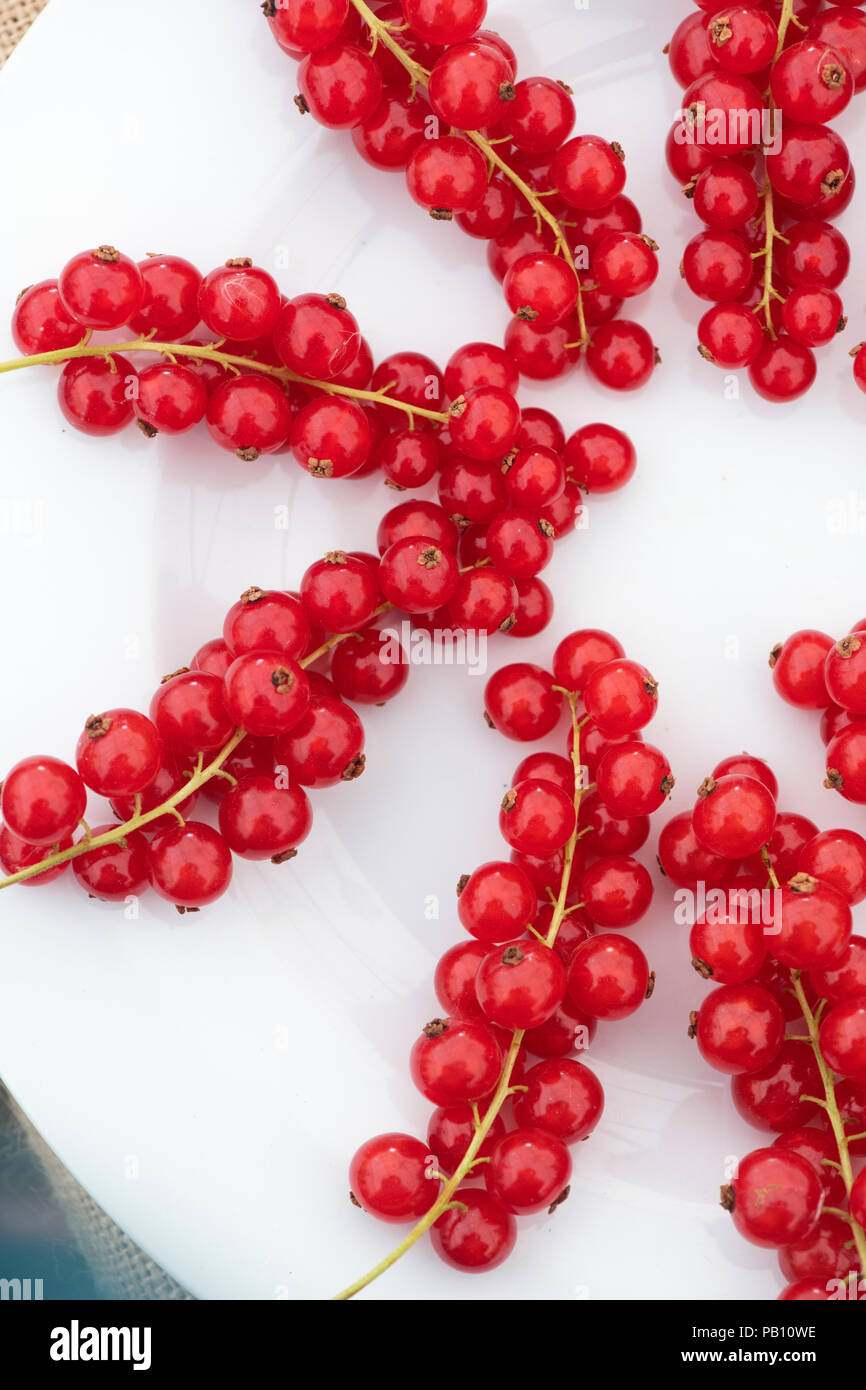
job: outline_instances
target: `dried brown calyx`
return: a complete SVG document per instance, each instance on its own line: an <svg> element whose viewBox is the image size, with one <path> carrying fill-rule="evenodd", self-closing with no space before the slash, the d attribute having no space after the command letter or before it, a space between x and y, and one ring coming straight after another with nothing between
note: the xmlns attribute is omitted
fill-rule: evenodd
<svg viewBox="0 0 866 1390"><path fill-rule="evenodd" d="M846 81L846 73L844 68L840 64L831 62L826 64L821 71L821 81L831 90L838 90L842 88Z"/></svg>
<svg viewBox="0 0 866 1390"><path fill-rule="evenodd" d="M688 1037L691 1039L695 1038L697 1034L698 1016L698 1011L692 1010L689 1015Z"/></svg>
<svg viewBox="0 0 866 1390"><path fill-rule="evenodd" d="M299 92L293 99L295 106L302 115L309 113L309 108L303 96Z"/></svg>
<svg viewBox="0 0 866 1390"><path fill-rule="evenodd" d="M844 169L834 169L827 173L820 186L821 192L824 196L830 197L835 195L840 191L844 184L846 179L846 175Z"/></svg>
<svg viewBox="0 0 866 1390"><path fill-rule="evenodd" d="M859 637L854 634L850 634L835 644L835 653L843 659L848 660L861 648L862 643Z"/></svg>
<svg viewBox="0 0 866 1390"><path fill-rule="evenodd" d="M774 669L781 654L783 649L783 643L777 643L770 652L768 662L770 669Z"/></svg>
<svg viewBox="0 0 866 1390"><path fill-rule="evenodd" d="M248 462L255 462L260 456L260 452L256 447L251 447L240 448L235 451L237 456L241 461Z"/></svg>
<svg viewBox="0 0 866 1390"><path fill-rule="evenodd" d="M324 560L328 565L337 566L347 565L347 556L345 552L341 550L334 550L325 553Z"/></svg>
<svg viewBox="0 0 866 1390"><path fill-rule="evenodd" d="M108 715L104 714L98 716L92 715L88 718L85 724L85 731L89 739L94 739L102 737L106 735L111 727L112 721Z"/></svg>
<svg viewBox="0 0 866 1390"><path fill-rule="evenodd" d="M470 880L470 874L462 874L459 878L456 887L457 896L460 897L466 886Z"/></svg>
<svg viewBox="0 0 866 1390"><path fill-rule="evenodd" d="M720 1203L724 1210L733 1213L735 1206L735 1191L732 1185L723 1185L720 1189Z"/></svg>
<svg viewBox="0 0 866 1390"><path fill-rule="evenodd" d="M146 438L153 438L158 434L158 430L147 422L140 418L135 418L135 425Z"/></svg>
<svg viewBox="0 0 866 1390"><path fill-rule="evenodd" d="M289 849L273 857L272 856L270 862L274 864L281 864L290 860L297 856L298 851L295 849Z"/></svg>
<svg viewBox="0 0 866 1390"><path fill-rule="evenodd" d="M618 141L611 142L610 147L616 156L623 162L625 162L626 157L624 149Z"/></svg>
<svg viewBox="0 0 866 1390"><path fill-rule="evenodd" d="M501 804L501 810L504 812L510 812L516 804L517 796L515 789L510 789L503 798Z"/></svg>
<svg viewBox="0 0 866 1390"><path fill-rule="evenodd" d="M189 673L190 668L185 666L163 676L160 682L161 685L165 684L173 679L177 676Z"/></svg>
<svg viewBox="0 0 866 1390"><path fill-rule="evenodd" d="M709 33L712 43L720 47L728 43L733 36L733 30L728 16L721 16L709 27Z"/></svg>
<svg viewBox="0 0 866 1390"><path fill-rule="evenodd" d="M439 548L433 545L429 545L424 547L419 553L417 563L422 567L428 570L433 570L439 567L443 560L443 553Z"/></svg>
<svg viewBox="0 0 866 1390"><path fill-rule="evenodd" d="M336 292L330 292L325 296L327 304L343 312L347 306L347 302L343 296Z"/></svg>
<svg viewBox="0 0 866 1390"><path fill-rule="evenodd" d="M271 674L271 683L275 690L280 694L288 694L294 686L295 682L295 677L293 673L285 667L281 666L274 669Z"/></svg>
<svg viewBox="0 0 866 1390"><path fill-rule="evenodd" d="M308 472L315 477L332 477L334 470L333 462L329 459L320 459L309 457L307 464Z"/></svg>
<svg viewBox="0 0 866 1390"><path fill-rule="evenodd" d="M253 264L252 258L248 257L237 257L226 260L225 265L228 268L250 268Z"/></svg>
<svg viewBox="0 0 866 1390"><path fill-rule="evenodd" d="M562 1205L568 1198L570 1194L570 1185L567 1185L551 1204L548 1209L548 1214L552 1215L560 1205Z"/></svg>
<svg viewBox="0 0 866 1390"><path fill-rule="evenodd" d="M844 785L844 778L839 770L827 768L827 776L823 784L826 789L832 789L842 792Z"/></svg>
<svg viewBox="0 0 866 1390"><path fill-rule="evenodd" d="M717 784L715 780L712 776L708 776L700 785L697 792L698 797L705 798L712 794L715 789Z"/></svg>
<svg viewBox="0 0 866 1390"><path fill-rule="evenodd" d="M445 1033L449 1026L448 1020L437 1018L425 1025L422 1031L425 1036L430 1039L438 1037Z"/></svg>
<svg viewBox="0 0 866 1390"><path fill-rule="evenodd" d="M524 953L520 946L516 943L506 948L501 958L503 964L507 966L514 966L520 964L524 958Z"/></svg>
<svg viewBox="0 0 866 1390"><path fill-rule="evenodd" d="M648 982L645 997L647 1000L651 998L654 992L656 981L656 971L650 971L648 978Z"/></svg>
<svg viewBox="0 0 866 1390"><path fill-rule="evenodd" d="M818 885L818 880L812 876L805 872L800 872L792 877L788 882L788 887L794 892L798 894L810 894L814 892Z"/></svg>
<svg viewBox="0 0 866 1390"><path fill-rule="evenodd" d="M431 208L429 212L430 217L436 220L448 221L453 220L453 214L452 210L445 208Z"/></svg>
<svg viewBox="0 0 866 1390"><path fill-rule="evenodd" d="M713 971L709 964L698 958L693 958L691 964L694 970L705 980L712 978Z"/></svg>
<svg viewBox="0 0 866 1390"><path fill-rule="evenodd" d="M351 761L342 772L341 777L342 781L349 781L354 780L362 774L365 769L366 763L365 755L361 754Z"/></svg>
<svg viewBox="0 0 866 1390"><path fill-rule="evenodd" d="M254 585L245 590L240 596L240 602L244 604L249 604L259 602L264 596L264 590L260 587Z"/></svg>
<svg viewBox="0 0 866 1390"><path fill-rule="evenodd" d="M101 245L95 249L93 253L96 259L104 263L117 263L120 259L120 252L112 246L108 245Z"/></svg>
<svg viewBox="0 0 866 1390"><path fill-rule="evenodd" d="M526 305L521 305L516 311L516 317L523 321L532 322L538 318L538 312L530 306Z"/></svg>
<svg viewBox="0 0 866 1390"><path fill-rule="evenodd" d="M664 796L668 796L672 791L675 785L675 779L672 774L667 774L662 780L660 784L660 790Z"/></svg>

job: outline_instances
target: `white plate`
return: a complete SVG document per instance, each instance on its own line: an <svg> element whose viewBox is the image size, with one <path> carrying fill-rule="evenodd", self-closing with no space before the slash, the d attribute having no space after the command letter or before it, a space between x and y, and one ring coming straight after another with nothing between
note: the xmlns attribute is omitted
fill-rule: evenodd
<svg viewBox="0 0 866 1390"><path fill-rule="evenodd" d="M315 833L296 861L281 870L241 863L228 898L191 919L148 897L136 923L86 899L70 881L1 895L0 1072L51 1145L122 1227L198 1297L327 1297L382 1257L397 1235L349 1206L345 1166L360 1140L392 1127L422 1133L428 1108L407 1079L406 1052L434 1007L430 973L436 958L457 935L453 885L460 872L499 852L495 808L521 751L487 731L480 718L482 681L456 669L418 670L400 702L367 715L369 767L362 781L318 796ZM555 409L570 431L593 417L612 420L635 437L641 468L627 492L592 505L590 529L561 546L550 572L558 603L553 629L529 644L501 642L494 662L549 655L563 633L589 623L613 629L662 682L655 730L678 772L677 809L719 757L748 746L780 770L784 801L829 825L847 819L843 803L821 790L822 753L813 723L774 699L765 659L772 642L801 624L845 631L862 610L862 424L865 410L841 343L824 357L818 389L788 410L724 396L724 381L694 351L697 308L675 273L691 217L662 166L661 144L679 96L659 51L686 9L682 0L616 0L588 8L550 0L497 0L488 19L518 48L522 72L548 71L575 87L579 127L620 139L629 153L630 191L662 248L662 277L639 311L663 349L664 365L647 391L623 400L596 389L583 370L552 390L525 389L520 398ZM110 240L133 254L172 249L206 267L242 253L275 267L285 291L340 289L380 355L409 345L442 360L469 338L501 339L507 315L480 245L422 215L395 177L362 166L347 137L324 131L294 109L295 65L275 47L256 5L227 0L151 0L146 12L108 0L53 0L0 79L2 230L0 305L84 246ZM82 718L98 707L146 701L157 679L218 630L224 608L250 582L287 587L327 547L371 547L377 518L393 500L377 483L328 485L307 480L289 459L246 470L204 438L91 440L63 427L50 371L38 369L0 380L5 663L0 765L42 749L70 757ZM660 976L654 1002L629 1024L602 1029L592 1055L609 1097L602 1129L577 1152L573 1197L554 1217L524 1222L517 1256L485 1279L457 1275L420 1247L365 1296L382 1299L775 1297L782 1283L772 1257L739 1241L715 1201L727 1159L765 1141L742 1123L686 1038L686 1016L703 994L661 883L652 917L637 933ZM850 343L862 338L866 261L858 256L847 289ZM855 114L841 124L857 155L865 146ZM848 505L853 521L834 531L834 508ZM429 894L441 898L440 920L424 916ZM274 524L280 504L292 510L288 530Z"/></svg>

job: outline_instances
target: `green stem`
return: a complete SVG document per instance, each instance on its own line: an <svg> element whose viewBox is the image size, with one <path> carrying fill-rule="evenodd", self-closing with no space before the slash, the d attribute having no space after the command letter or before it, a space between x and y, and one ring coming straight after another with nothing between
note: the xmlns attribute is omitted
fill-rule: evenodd
<svg viewBox="0 0 866 1390"><path fill-rule="evenodd" d="M583 303L583 292L579 276L561 224L544 204L541 198L494 149L496 142L491 142L478 131L467 130L462 132L485 156L490 166L495 166L514 186L531 209L538 221L544 221L552 230L555 240L555 252L562 255L574 272L578 287L576 310L580 331L580 347L586 346L589 339ZM364 0L351 0L352 4L368 28L375 44L382 43L403 66L411 78L413 95L417 86L427 86L431 73L411 57L394 36L388 23L380 20Z"/></svg>
<svg viewBox="0 0 866 1390"><path fill-rule="evenodd" d="M767 330L772 340L777 339L772 319L772 300L780 297L772 286L775 240L787 240L776 230L773 189L765 168L766 185L763 197L764 211L765 241L763 249L756 254L764 257L762 297L753 311L758 314L764 313ZM783 0L778 27L777 47L772 66L777 62L783 50L788 29L793 19L794 0ZM775 104L770 96L769 105L771 116L775 121L776 109Z"/></svg>
<svg viewBox="0 0 866 1390"><path fill-rule="evenodd" d="M523 1030L516 1030L513 1034L496 1089L483 1117L479 1118L477 1108L475 1132L459 1166L445 1184L435 1203L399 1244L382 1260L364 1275L336 1296L335 1301L348 1301L391 1267L414 1246L451 1204L456 1191L478 1161L477 1157L493 1123L512 1090L511 1078L524 1036ZM575 776L574 802L576 822L574 831L565 848L561 881L545 944L552 949L566 914L567 895L578 836L577 826L582 798L586 793L581 784L579 723L577 716L577 694L567 692L574 732L572 759Z"/></svg>
<svg viewBox="0 0 866 1390"><path fill-rule="evenodd" d="M124 343L97 344L87 341L75 346L0 362L0 374L38 365L60 365L71 359L86 357L101 357L110 360L114 355L135 352L150 352L172 358L181 357L213 361L223 366L264 373L284 382L295 382L324 393L370 402L403 411L410 418L415 415L444 424L449 423L450 415L398 400L381 391L371 391L304 377L284 367L278 367L255 359L221 351L217 343L202 345L154 341L144 336Z"/></svg>

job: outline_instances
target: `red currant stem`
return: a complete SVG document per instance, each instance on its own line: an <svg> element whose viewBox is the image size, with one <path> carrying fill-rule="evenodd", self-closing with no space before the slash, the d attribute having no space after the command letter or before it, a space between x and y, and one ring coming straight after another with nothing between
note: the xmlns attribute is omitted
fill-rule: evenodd
<svg viewBox="0 0 866 1390"><path fill-rule="evenodd" d="M820 1044L819 1022L808 1001L802 982L800 970L792 969L790 973L794 992L802 1011L812 1049L822 1082L825 1098L823 1104L831 1126L838 1151L840 1171L849 1197L854 1183L854 1175L850 1150L851 1141L845 1130L836 1097L834 1076L825 1059ZM861 1275L866 1275L866 1232L855 1220L846 1215L846 1219L850 1219L854 1241L860 1263ZM773 888L778 891L780 884L765 846L761 853Z"/></svg>
<svg viewBox="0 0 866 1390"><path fill-rule="evenodd" d="M361 1291L392 1266L429 1230L443 1213L454 1205L454 1194L465 1177L470 1174L478 1159L479 1151L503 1105L516 1088L511 1085L511 1078L524 1036L524 1030L517 1030L513 1034L494 1094L483 1116L479 1115L477 1105L473 1105L475 1132L458 1167L445 1184L436 1201L409 1233L387 1256L357 1281L335 1296L335 1301L347 1301ZM563 867L559 893L544 944L552 948L565 914L568 889L577 840L577 823L564 851ZM574 737L572 759L575 772L575 786L574 803L576 823L585 789L580 786L579 735L576 711L578 695L568 691L567 696L571 708Z"/></svg>
<svg viewBox="0 0 866 1390"><path fill-rule="evenodd" d="M213 361L227 368L243 368L307 386L323 393L339 395L401 410L411 419L415 414L445 425L451 418L448 414L409 404L379 391L370 391L304 377L284 367L276 367L253 358L221 352L217 343L201 346L190 344L157 342L145 336L125 343L99 344L84 342L75 346L0 362L0 374L31 366L61 364L74 358L99 356L111 360L114 355L135 352L151 352L174 359L178 356Z"/></svg>
<svg viewBox="0 0 866 1390"><path fill-rule="evenodd" d="M760 301L753 311L757 314L764 314L769 335L774 342L777 336L772 320L772 302L774 298L781 298L772 283L774 263L774 248L776 239L787 240L778 232L775 222L773 190L765 167L766 184L763 199L763 213L765 233L765 243L763 249L756 254L764 256L763 277L763 290ZM774 67L783 51L788 29L793 18L794 0L782 0L782 7L778 27L778 35L776 52L771 66ZM777 107L770 96L769 107L771 118L775 118Z"/></svg>
<svg viewBox="0 0 866 1390"><path fill-rule="evenodd" d="M834 1215L847 1222L853 1225L855 1224L854 1219L851 1214L843 1209L832 1206L826 1205L822 1207L822 1213Z"/></svg>
<svg viewBox="0 0 866 1390"><path fill-rule="evenodd" d="M537 222L544 221L550 226L555 238L555 252L563 256L574 272L578 287L576 311L581 333L580 346L584 348L589 340L582 299L582 287L562 226L541 200L552 193L537 194L496 151L495 145L501 141L490 141L478 131L467 130L462 132L485 155L489 166L495 166L515 187L532 210ZM350 0L369 30L374 47L379 42L383 43L406 70L411 78L413 95L418 86L427 86L430 74L428 70L414 60L394 37L392 26L378 18L364 0Z"/></svg>

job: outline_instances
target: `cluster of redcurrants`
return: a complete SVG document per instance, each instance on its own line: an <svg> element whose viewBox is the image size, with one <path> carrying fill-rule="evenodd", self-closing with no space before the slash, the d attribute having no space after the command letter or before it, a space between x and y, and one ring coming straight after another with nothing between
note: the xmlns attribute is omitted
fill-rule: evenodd
<svg viewBox="0 0 866 1390"><path fill-rule="evenodd" d="M757 1245L778 1249L781 1271L789 1282L782 1299L829 1299L860 1269L845 1211L849 1196L818 1059L842 1079L833 1086L834 1102L852 1154L866 1154L866 939L852 934L852 907L866 898L866 840L846 828L822 832L804 815L776 811L778 785L770 767L746 754L724 759L702 785L693 812L675 815L659 837L659 864L670 881L692 898L690 949L694 969L715 987L691 1018L690 1031L707 1063L732 1077L732 1097L738 1113L754 1127L779 1135L772 1146L747 1155L722 1199L741 1234ZM863 1223L865 1182L858 1180L850 1194L850 1216Z"/></svg>
<svg viewBox="0 0 866 1390"><path fill-rule="evenodd" d="M511 851L509 859L486 862L458 883L458 916L470 939L449 947L435 968L435 992L445 1015L427 1025L411 1050L411 1075L420 1092L435 1105L426 1141L391 1132L365 1142L351 1161L350 1184L356 1203L387 1222L418 1221L439 1205L431 1231L434 1248L447 1263L468 1273L491 1269L507 1257L516 1241L515 1217L555 1207L566 1196L572 1167L568 1146L588 1137L602 1116L602 1085L576 1054L590 1046L599 1022L618 1021L634 1013L651 993L654 979L641 948L612 929L634 926L650 905L653 884L645 868L631 856L649 837L649 815L663 803L673 783L664 754L642 741L640 731L655 714L658 687L644 667L626 659L621 643L600 629L571 633L556 649L551 672L525 662L507 666L490 678L485 697L487 720L510 739L525 743L548 736L559 725L567 691L574 712L567 756L550 751L530 753L519 765L499 811L500 830ZM451 1186L443 1201L441 1183L447 1173ZM527 1053L542 1060L528 1066Z"/></svg>
<svg viewBox="0 0 866 1390"><path fill-rule="evenodd" d="M768 401L786 401L798 397L813 384L817 370L814 349L828 344L846 324L838 288L850 269L850 247L831 222L847 207L854 193L854 173L846 144L829 124L866 85L866 17L859 9L860 0L821 10L821 0L796 0L792 16L780 0L759 0L721 10L714 0L694 0L699 8L680 23L667 50L674 75L684 88L681 117L668 136L667 162L705 228L687 244L680 271L693 294L712 303L698 325L701 356L727 370L747 368L755 390Z"/></svg>
<svg viewBox="0 0 866 1390"><path fill-rule="evenodd" d="M821 711L820 734L826 748L826 787L838 791L846 801L861 805L866 804L866 623L866 619L858 622L845 637L837 641L827 634L815 629L799 630L774 648L770 660L775 688L785 701L800 708Z"/></svg>
<svg viewBox="0 0 866 1390"><path fill-rule="evenodd" d="M298 106L328 128L349 130L361 157L378 169L404 172L411 197L437 220L455 220L466 233L489 242L488 258L514 316L505 334L505 346L522 373L538 380L559 376L577 363L584 348L588 366L599 381L613 389L632 390L646 383L657 361L652 339L642 326L616 318L624 302L649 290L658 273L655 242L643 235L640 213L623 192L627 176L622 148L595 135L570 136L576 114L569 87L546 76L518 79L515 51L497 33L482 29L486 0L415 0L371 5L364 16L351 0L287 0L263 6L278 45L300 62ZM582 290L579 275L586 268L589 279Z"/></svg>
<svg viewBox="0 0 866 1390"><path fill-rule="evenodd" d="M327 787L356 778L364 769L364 730L358 715L343 698L344 693L357 703L381 704L398 693L407 680L408 667L367 630L381 601L375 557L334 551L307 569L298 592L249 588L227 612L221 637L205 642L186 667L166 677L152 697L148 715L133 709L111 709L88 719L76 747L76 769L49 755L25 757L10 770L1 787L0 863L4 871L27 884L46 884L72 865L76 880L94 897L115 903L139 895L149 886L180 909L194 910L220 897L231 881L233 857L281 862L292 857L311 829L312 813L306 789ZM119 823L88 826L83 820L89 790L107 799ZM200 794L218 807L218 829L203 821L188 819ZM332 647L331 678L306 668ZM72 844L80 825L84 835Z"/></svg>

